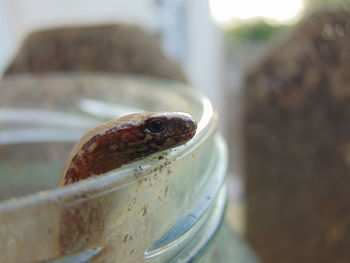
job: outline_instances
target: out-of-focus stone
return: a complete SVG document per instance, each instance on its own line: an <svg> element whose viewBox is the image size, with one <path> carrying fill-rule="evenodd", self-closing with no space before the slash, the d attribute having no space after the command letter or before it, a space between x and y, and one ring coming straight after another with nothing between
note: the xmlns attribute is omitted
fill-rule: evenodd
<svg viewBox="0 0 350 263"><path fill-rule="evenodd" d="M25 72L34 73L45 73L55 71L80 71L113 72L133 73L176 80L186 82L185 77L178 64L168 58L164 53L157 37L153 34L144 30L137 26L118 24L120 25L107 25L76 27L67 27L40 31L30 34L23 44L17 55L4 74L21 73Z"/></svg>
<svg viewBox="0 0 350 263"><path fill-rule="evenodd" d="M300 23L285 41L276 47L247 74L244 90L245 98L244 140L247 201L247 237L263 262L295 263L350 262L350 251L348 247L350 240L350 52L350 9L345 7L338 7L331 9L318 11Z"/></svg>

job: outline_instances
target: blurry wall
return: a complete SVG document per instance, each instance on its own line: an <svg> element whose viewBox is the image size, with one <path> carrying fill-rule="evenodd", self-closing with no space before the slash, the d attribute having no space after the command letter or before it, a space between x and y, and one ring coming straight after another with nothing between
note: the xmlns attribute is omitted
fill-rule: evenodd
<svg viewBox="0 0 350 263"><path fill-rule="evenodd" d="M148 3L153 1L145 0L132 1L120 0L106 0L94 1L72 0L67 1L57 0L0 0L1 14L4 13L3 19L0 25L0 39L2 43L5 43L6 49L1 49L0 57L1 65L5 66L3 61L8 61L15 53L24 37L30 32L37 29L66 25L77 24L90 24L116 22L122 22L135 24L139 24L151 29L155 27L156 20L154 19L153 6Z"/></svg>
<svg viewBox="0 0 350 263"><path fill-rule="evenodd" d="M140 0L136 1L124 0L103 0L95 1L73 0L0 0L0 40L2 44L0 51L0 72L2 72L15 53L24 37L33 30L43 28L74 24L90 24L119 22L137 24L158 34L168 55L180 63L183 67L189 79L195 88L208 95L221 112L223 112L221 93L220 73L221 61L221 37L220 32L213 23L209 13L208 1L199 0Z"/></svg>

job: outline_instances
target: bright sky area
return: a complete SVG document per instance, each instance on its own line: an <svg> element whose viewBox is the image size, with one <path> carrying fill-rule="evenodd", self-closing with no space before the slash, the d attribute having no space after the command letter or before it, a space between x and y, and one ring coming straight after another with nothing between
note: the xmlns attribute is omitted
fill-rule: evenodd
<svg viewBox="0 0 350 263"><path fill-rule="evenodd" d="M235 20L239 20L250 19L260 17L274 22L283 23L290 23L294 21L298 18L302 11L304 6L304 0L288 0L286 1L276 0L209 0L210 9L211 13L214 18L218 23L223 25L231 23L234 23Z"/></svg>

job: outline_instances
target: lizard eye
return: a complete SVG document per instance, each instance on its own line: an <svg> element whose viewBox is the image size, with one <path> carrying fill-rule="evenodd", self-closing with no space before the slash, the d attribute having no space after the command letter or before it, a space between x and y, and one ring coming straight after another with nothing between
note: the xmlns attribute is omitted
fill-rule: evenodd
<svg viewBox="0 0 350 263"><path fill-rule="evenodd" d="M147 123L147 127L148 131L152 132L153 133L160 133L164 131L166 127L166 125L164 121L160 120L152 120Z"/></svg>

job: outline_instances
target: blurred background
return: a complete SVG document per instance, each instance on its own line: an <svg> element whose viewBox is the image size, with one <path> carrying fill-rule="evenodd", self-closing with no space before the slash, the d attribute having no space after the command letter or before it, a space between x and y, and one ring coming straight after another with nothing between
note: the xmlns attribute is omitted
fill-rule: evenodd
<svg viewBox="0 0 350 263"><path fill-rule="evenodd" d="M136 1L114 0L87 1L77 0L64 1L50 0L0 0L0 71L3 79L15 73L31 72L42 75L52 71L100 71L136 73L180 81L188 84L210 98L219 114L221 131L229 146L230 158L229 180L230 194L229 220L236 230L244 235L262 262L350 262L350 251L347 247L350 231L350 175L349 171L350 141L349 111L350 106L350 7L345 0L292 0L288 1L268 0L263 1L255 0L238 1L230 0L142 0ZM112 62L98 61L100 56L119 58ZM86 42L96 49L83 50Z"/></svg>

